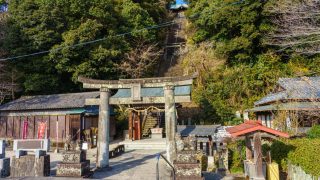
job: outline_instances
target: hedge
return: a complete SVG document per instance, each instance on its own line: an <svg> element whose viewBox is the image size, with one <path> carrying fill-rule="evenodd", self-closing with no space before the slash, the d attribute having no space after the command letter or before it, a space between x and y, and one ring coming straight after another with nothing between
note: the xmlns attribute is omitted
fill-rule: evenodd
<svg viewBox="0 0 320 180"><path fill-rule="evenodd" d="M320 143L320 139L301 138L301 139L288 140L276 141L272 144L270 148L271 150L271 154L273 161L277 162L282 170L285 171L287 167L287 163L289 160L292 164L300 166L306 173L315 176L320 176L320 165L319 161Z"/></svg>

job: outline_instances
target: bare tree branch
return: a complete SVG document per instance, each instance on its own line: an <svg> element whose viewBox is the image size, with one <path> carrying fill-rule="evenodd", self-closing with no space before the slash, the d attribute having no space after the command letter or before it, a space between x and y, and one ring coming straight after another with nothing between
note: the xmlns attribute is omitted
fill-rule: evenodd
<svg viewBox="0 0 320 180"><path fill-rule="evenodd" d="M157 46L157 44L147 44L143 42L138 42L135 48L128 53L125 54L125 59L120 63L118 67L122 72L122 73L131 78L139 78L144 77L148 74L146 73L153 71L152 67L153 68L159 58L159 57L161 53L160 49Z"/></svg>
<svg viewBox="0 0 320 180"><path fill-rule="evenodd" d="M318 54L320 50L320 8L320 1L312 0L293 1L291 0L279 0L272 4L267 7L267 11L270 15L271 22L275 25L275 29L267 34L267 36L265 40L265 44L279 47L278 51L282 52L286 50L290 50L297 53L302 54L310 54L308 55Z"/></svg>

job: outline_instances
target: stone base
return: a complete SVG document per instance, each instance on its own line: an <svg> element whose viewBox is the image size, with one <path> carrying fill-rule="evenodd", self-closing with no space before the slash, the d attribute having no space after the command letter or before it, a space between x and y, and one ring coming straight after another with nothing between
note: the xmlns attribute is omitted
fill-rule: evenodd
<svg viewBox="0 0 320 180"><path fill-rule="evenodd" d="M197 154L196 153L198 152L191 150L187 150L189 151L183 151L177 152L176 162L182 163L186 162L187 163L193 162L191 163L196 163L198 162L197 158Z"/></svg>
<svg viewBox="0 0 320 180"><path fill-rule="evenodd" d="M80 151L66 151L62 152L62 155L63 163L76 163L85 162L86 160L86 152L82 150Z"/></svg>
<svg viewBox="0 0 320 180"><path fill-rule="evenodd" d="M4 159L0 159L0 169L1 173L0 174L0 178L4 178L9 176L10 174L10 158L2 158Z"/></svg>
<svg viewBox="0 0 320 180"><path fill-rule="evenodd" d="M41 156L40 158L36 158L35 155L27 155L23 156L19 157L21 158L17 158L14 156L12 157L12 161L10 173L12 175L9 177L39 177L50 176L50 156L48 155Z"/></svg>
<svg viewBox="0 0 320 180"><path fill-rule="evenodd" d="M267 166L265 162L263 162L262 170L263 176L264 177L258 177L257 174L255 163L251 162L252 161L245 160L244 163L245 176L250 178L251 179L257 179L257 180L262 178L266 178L266 166Z"/></svg>
<svg viewBox="0 0 320 180"><path fill-rule="evenodd" d="M152 134L151 135L151 139L162 139L162 133L154 133Z"/></svg>
<svg viewBox="0 0 320 180"><path fill-rule="evenodd" d="M57 171L56 176L63 177L81 177L85 176L90 173L90 161L88 160L84 161L86 162L76 163L61 163L57 164Z"/></svg>
<svg viewBox="0 0 320 180"><path fill-rule="evenodd" d="M208 156L208 162L207 171L212 172L215 168L215 164L214 157L212 156Z"/></svg>
<svg viewBox="0 0 320 180"><path fill-rule="evenodd" d="M176 170L176 175L180 177L202 177L201 171L201 167L199 163L180 163L174 162L174 166Z"/></svg>
<svg viewBox="0 0 320 180"><path fill-rule="evenodd" d="M202 177L194 176L186 177L182 176L182 177L177 176L179 177L176 177L176 180L203 180L206 178Z"/></svg>

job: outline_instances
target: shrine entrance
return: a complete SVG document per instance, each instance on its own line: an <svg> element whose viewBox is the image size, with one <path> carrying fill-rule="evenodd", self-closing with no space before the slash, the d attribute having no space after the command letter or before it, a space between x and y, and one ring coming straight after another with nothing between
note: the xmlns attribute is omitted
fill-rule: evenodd
<svg viewBox="0 0 320 180"><path fill-rule="evenodd" d="M99 105L98 142L98 160L97 167L101 168L109 166L109 140L110 112L110 105L126 105L130 106L129 111L129 137L133 140L139 140L143 137L147 137L148 136L160 138L165 137L167 149L167 157L172 163L175 156L175 146L174 139L177 129L176 127L177 123L176 104L187 102L191 102L191 86L196 75L191 76L173 77L146 78L138 79L103 80L98 80L79 77L78 80L83 83L83 88L100 90L100 99L86 99L86 105ZM153 117L151 113L158 109L158 112L164 116L164 121L153 120L148 123L148 118ZM160 122L164 123L164 127L160 128ZM111 90L116 92L111 97ZM145 108L140 108L139 106L143 106ZM146 128L148 124L150 128ZM150 116L147 115L151 112Z"/></svg>
<svg viewBox="0 0 320 180"><path fill-rule="evenodd" d="M141 107L127 108L127 111L129 111L128 124L128 140L132 140L132 141L144 139L148 139L152 138L152 134L155 130L156 129L159 131L158 138L165 138L166 135L165 130L165 115L164 110L154 106L148 106L146 107Z"/></svg>

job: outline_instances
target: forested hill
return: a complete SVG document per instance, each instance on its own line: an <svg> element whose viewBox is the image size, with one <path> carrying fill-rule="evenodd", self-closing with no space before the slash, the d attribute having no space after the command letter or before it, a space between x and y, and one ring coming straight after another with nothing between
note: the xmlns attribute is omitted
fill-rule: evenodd
<svg viewBox="0 0 320 180"><path fill-rule="evenodd" d="M186 73L198 72L199 76L194 89L193 99L202 109L201 114L197 115L197 119L209 122L236 122L234 115L236 111L242 111L253 106L253 102L265 95L272 90L279 77L290 77L319 75L320 61L320 38L319 25L320 4L316 1L269 0L265 1L249 0L191 0L189 9L185 13L188 21L185 25L184 34L187 38L186 49L180 52L180 58L178 66ZM50 52L30 57L11 60L5 65L11 68L16 81L20 83L24 94L45 94L78 91L81 86L75 81L78 75L102 79L134 78L152 76L162 53L167 29L161 27L171 20L166 9L167 1L149 0L134 1L133 0L10 0L8 14L5 26L5 39L0 42L1 49L5 57L10 57L50 50ZM104 40L83 46L77 44L96 40ZM146 30L142 28L159 25L159 28ZM121 34L133 31L134 33L118 36Z"/></svg>
<svg viewBox="0 0 320 180"><path fill-rule="evenodd" d="M161 27L148 30L143 28L150 27L167 22L166 2L157 0L144 0L138 1L128 0L24 0L9 0L8 13L9 17L6 22L5 40L0 43L1 48L6 50L6 57L13 57L50 50L50 52L28 57L10 60L6 66L16 70L15 79L20 83L25 95L36 94L45 94L78 91L81 86L76 81L78 75L102 79L112 79L138 77L146 77L152 75L160 53L160 47L165 35L165 29ZM84 45L77 45L96 40L100 42ZM122 35L129 32L134 32L130 34Z"/></svg>
<svg viewBox="0 0 320 180"><path fill-rule="evenodd" d="M203 119L210 122L214 121L227 122L237 121L233 118L236 111L242 111L253 106L254 102L272 90L279 77L290 77L319 75L320 69L320 37L319 31L320 27L319 20L320 4L316 1L269 0L265 1L249 0L192 0L189 9L186 13L189 21L187 30L188 38L188 53L180 60L188 72L199 71L200 75L197 89L193 97L203 108Z"/></svg>

